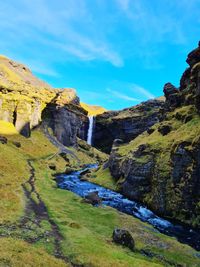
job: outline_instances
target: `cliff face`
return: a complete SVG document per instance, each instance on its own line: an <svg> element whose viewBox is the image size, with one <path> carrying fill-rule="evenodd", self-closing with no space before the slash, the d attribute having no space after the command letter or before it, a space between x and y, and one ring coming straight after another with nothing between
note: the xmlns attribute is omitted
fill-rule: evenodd
<svg viewBox="0 0 200 267"><path fill-rule="evenodd" d="M87 111L82 108L79 103L79 100L77 96L72 100L68 103L65 102L66 98L65 96L68 92L65 90L58 94L57 98L52 101L47 105L42 114L42 118L43 124L51 128L54 134L59 141L63 144L67 146L77 146L77 137L86 141L87 137L87 131L89 126L88 123Z"/></svg>
<svg viewBox="0 0 200 267"><path fill-rule="evenodd" d="M170 217L196 227L200 227L200 115L199 117L200 105L199 97L200 91L200 67L200 46L188 55L187 62L191 65L182 76L179 89L169 83L164 86L164 90L166 101L162 109L162 121L156 124L147 131L140 135L129 143L124 145L115 145L112 150L108 165L112 175L121 186L121 191L129 198L143 202L152 209L163 216Z"/></svg>
<svg viewBox="0 0 200 267"><path fill-rule="evenodd" d="M26 137L29 137L31 133L31 129L40 124L43 118L45 124L52 128L53 132L60 142L66 145L76 145L78 137L85 139L88 126L87 112L80 106L79 99L73 89L54 89L47 84L35 77L28 68L7 58L0 56L0 120L13 123L17 131ZM52 119L50 124L48 118Z"/></svg>
<svg viewBox="0 0 200 267"><path fill-rule="evenodd" d="M95 129L93 138L94 146L103 151L107 153L111 152L111 148L115 139L121 139L122 142L126 143L133 139L143 132L149 129L154 124L159 121L160 117L160 113L159 111L163 104L164 103L162 99L153 99L155 100L150 100L142 103L136 106L119 111L114 111L106 112L100 115L97 115L95 119Z"/></svg>

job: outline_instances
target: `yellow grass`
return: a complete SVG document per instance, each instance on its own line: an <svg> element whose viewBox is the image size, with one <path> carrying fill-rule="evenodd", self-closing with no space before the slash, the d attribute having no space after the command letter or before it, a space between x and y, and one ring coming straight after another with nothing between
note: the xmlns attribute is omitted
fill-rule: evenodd
<svg viewBox="0 0 200 267"><path fill-rule="evenodd" d="M11 123L4 121L0 120L0 135L11 135L18 134L18 133L14 125Z"/></svg>
<svg viewBox="0 0 200 267"><path fill-rule="evenodd" d="M18 267L65 267L70 266L61 260L54 257L50 255L42 249L40 248L35 248L29 244L21 240L16 240L12 238L1 238L0 241L0 267L7 267L9 266Z"/></svg>
<svg viewBox="0 0 200 267"><path fill-rule="evenodd" d="M95 116L103 113L107 110L103 107L100 106L90 105L82 102L80 103L83 108L87 111L88 111L88 115L92 115Z"/></svg>

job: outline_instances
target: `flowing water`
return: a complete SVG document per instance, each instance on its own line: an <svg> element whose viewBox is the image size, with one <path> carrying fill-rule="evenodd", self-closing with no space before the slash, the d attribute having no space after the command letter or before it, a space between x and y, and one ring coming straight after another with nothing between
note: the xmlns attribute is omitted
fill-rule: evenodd
<svg viewBox="0 0 200 267"><path fill-rule="evenodd" d="M92 145L92 141L93 129L94 117L93 116L89 116L89 127L87 137L87 143L90 145Z"/></svg>
<svg viewBox="0 0 200 267"><path fill-rule="evenodd" d="M170 236L176 237L180 242L185 243L191 246L197 250L200 250L200 232L196 230L180 225L174 224L158 216L144 206L134 201L130 200L126 198L121 194L90 182L80 180L81 174L90 169L98 167L95 163L90 165L87 165L84 169L67 174L61 174L56 177L58 187L66 190L71 191L82 197L88 196L87 195L92 192L98 192L99 197L101 197L103 206L104 205L110 206L122 212L133 216L140 219L142 221L147 222L153 226L154 228L163 233Z"/></svg>

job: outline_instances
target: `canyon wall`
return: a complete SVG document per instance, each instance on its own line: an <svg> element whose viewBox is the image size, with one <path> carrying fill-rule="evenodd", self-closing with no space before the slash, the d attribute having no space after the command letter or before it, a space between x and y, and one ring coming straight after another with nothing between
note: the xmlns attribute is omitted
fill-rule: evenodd
<svg viewBox="0 0 200 267"><path fill-rule="evenodd" d="M200 46L188 55L187 61L190 65L181 78L179 89L168 82L164 87L164 92L166 101L160 112L162 116L161 120L145 132L126 144L122 144L116 143L113 147L108 164L111 174L115 179L123 194L129 198L142 202L159 214L163 216L178 220L186 224L200 228L200 118L199 114L200 110Z"/></svg>
<svg viewBox="0 0 200 267"><path fill-rule="evenodd" d="M143 132L149 129L149 128L160 120L160 108L163 106L164 102L162 98L158 99L155 99L144 102L136 106L119 111L109 111L95 117L95 129L93 137L93 143L95 147L103 151L103 152L110 153L113 143L114 139L121 139L121 142L126 143L130 141L136 137Z"/></svg>

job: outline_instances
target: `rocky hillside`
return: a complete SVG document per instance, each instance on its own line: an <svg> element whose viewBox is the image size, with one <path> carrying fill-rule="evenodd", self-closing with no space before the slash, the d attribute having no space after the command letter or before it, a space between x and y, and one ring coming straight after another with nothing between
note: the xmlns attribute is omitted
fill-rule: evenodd
<svg viewBox="0 0 200 267"><path fill-rule="evenodd" d="M127 144L115 145L112 150L108 165L111 173L124 195L130 198L144 203L153 210L165 217L169 217L195 227L200 228L200 118L199 114L200 110L200 46L189 54L187 60L189 67L184 73L180 81L180 88L175 88L172 84L168 83L164 86L164 92L166 99L165 104L158 107L157 114L161 114L160 121L145 131L134 139ZM97 134L98 132L98 120L101 118L97 118ZM154 119L158 115L154 115ZM108 125L110 121L108 118Z"/></svg>
<svg viewBox="0 0 200 267"><path fill-rule="evenodd" d="M93 143L95 147L107 153L110 153L113 142L116 139L121 139L121 142L127 143L136 137L143 132L149 129L149 128L160 120L160 116L159 109L163 106L164 102L162 98L156 99L147 101L140 104L136 106L119 111L109 111L95 117L95 129L93 139Z"/></svg>
<svg viewBox="0 0 200 267"><path fill-rule="evenodd" d="M66 145L70 145L72 146L77 144L77 138L86 139L88 124L87 111L82 108L78 97L73 89L54 89L44 82L35 77L27 67L21 64L15 62L5 57L1 56L0 59L0 120L14 124L16 130L24 136L29 137L32 129L40 124L43 119L43 125L51 128L54 134L60 142Z"/></svg>

